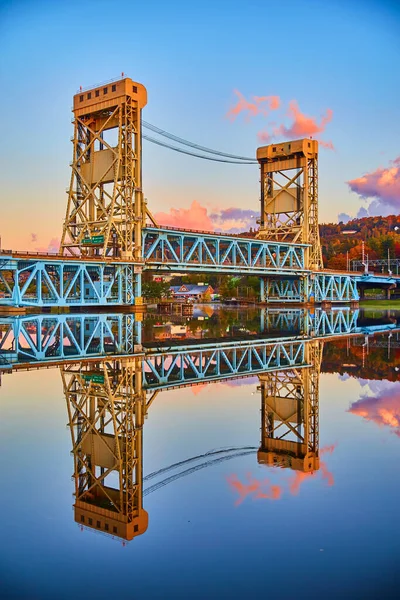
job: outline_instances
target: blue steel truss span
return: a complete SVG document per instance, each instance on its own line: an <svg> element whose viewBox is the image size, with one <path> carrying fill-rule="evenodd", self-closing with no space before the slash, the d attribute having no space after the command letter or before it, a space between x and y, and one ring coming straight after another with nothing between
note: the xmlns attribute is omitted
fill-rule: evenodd
<svg viewBox="0 0 400 600"><path fill-rule="evenodd" d="M153 352L144 354L143 386L150 390L196 384L229 378L255 375L266 372L294 368L301 368L309 366L305 360L305 346L306 340L289 339L285 340L263 340L241 341L230 343L225 341L220 343L172 350L165 352Z"/></svg>
<svg viewBox="0 0 400 600"><path fill-rule="evenodd" d="M316 302L322 302L326 301L335 302L359 301L359 294L357 288L356 280L348 275L331 274L327 273L320 274L316 273L311 275L311 283L312 293Z"/></svg>
<svg viewBox="0 0 400 600"><path fill-rule="evenodd" d="M273 275L296 274L306 272L304 265L304 252L308 245L265 241L252 238L250 239L219 234L180 231L163 228L145 228L143 232L143 247L144 259L148 267L164 270L183 271L198 271L236 274Z"/></svg>
<svg viewBox="0 0 400 600"><path fill-rule="evenodd" d="M9 318L0 318L0 367L26 366L38 364L58 363L63 361L89 359L111 356L118 357L129 355L141 350L140 340L141 336L140 325L131 314L105 314L79 315L34 315Z"/></svg>
<svg viewBox="0 0 400 600"><path fill-rule="evenodd" d="M18 257L14 255L6 256L3 253L0 257L0 284L4 291L0 294L0 305L49 307L54 306L88 306L127 305L134 304L136 297L141 296L141 279L140 274L143 266L130 262L77 259L70 259L61 256L36 258Z"/></svg>

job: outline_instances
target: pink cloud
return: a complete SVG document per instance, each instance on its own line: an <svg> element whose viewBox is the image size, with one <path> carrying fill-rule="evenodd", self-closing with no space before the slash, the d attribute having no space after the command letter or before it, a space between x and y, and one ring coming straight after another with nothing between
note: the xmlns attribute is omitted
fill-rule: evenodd
<svg viewBox="0 0 400 600"><path fill-rule="evenodd" d="M235 503L236 506L240 505L247 497L252 497L253 500L260 499L267 499L276 500L280 498L282 493L282 487L275 485L271 485L268 479L260 480L253 478L251 474L247 474L247 483L241 483L236 474L228 477L228 482L231 488L239 494L239 496Z"/></svg>
<svg viewBox="0 0 400 600"><path fill-rule="evenodd" d="M250 474L247 474L247 482L242 483L235 473L227 478L228 483L233 491L237 492L239 496L235 503L236 506L240 505L247 497L252 497L253 500L260 499L266 499L277 500L281 498L284 491L284 487L280 485L271 485L268 479L259 480L255 478ZM307 473L300 471L295 471L286 481L289 493L292 495L298 495L302 482L318 475L317 471ZM331 472L329 471L325 462L320 459L320 469L321 479L326 480L328 486L334 486L334 478ZM320 455L331 454L337 445L332 445L321 448Z"/></svg>
<svg viewBox="0 0 400 600"><path fill-rule="evenodd" d="M359 416L368 421L372 421L377 425L381 427L387 427L400 438L400 384L395 384L387 389L384 389L381 394L375 397L368 397L362 398L351 405L349 412Z"/></svg>
<svg viewBox="0 0 400 600"><path fill-rule="evenodd" d="M315 137L323 147L330 149L334 148L332 142L320 139L319 135L325 131L326 127L331 121L333 117L333 110L327 109L325 115L321 117L319 124L316 118L302 113L296 100L291 100L289 103L288 115L292 120L291 126L287 127L283 124L274 128L272 132L266 130L259 132L258 136L260 141L267 142L274 138L295 139L307 137Z"/></svg>
<svg viewBox="0 0 400 600"><path fill-rule="evenodd" d="M155 214L155 218L160 225L164 225L172 227L205 230L210 231L213 229L213 225L208 213L207 208L195 200L194 200L189 209L181 208L177 209L173 208L170 209L169 213L160 212Z"/></svg>
<svg viewBox="0 0 400 600"><path fill-rule="evenodd" d="M269 110L275 110L279 108L280 104L280 100L279 96L253 96L252 101L248 101L238 90L234 90L235 95L239 98L234 106L230 108L226 115L226 117L234 121L241 112L247 113L247 119L251 117L260 114L266 115L269 111L262 105L267 104Z"/></svg>
<svg viewBox="0 0 400 600"><path fill-rule="evenodd" d="M257 212L249 209L241 209L232 207L224 209L216 209L210 215L207 207L202 205L196 199L188 209L184 208L171 208L168 214L162 212L154 214L158 224L173 227L209 231L219 231L233 233L239 233L245 231L249 231L250 227L255 228L256 224Z"/></svg>
<svg viewBox="0 0 400 600"><path fill-rule="evenodd" d="M399 212L400 208L400 156L390 162L390 166L386 168L381 167L360 177L347 182L351 190L356 193L363 199L373 198L367 209L361 208L363 212L361 216L387 215Z"/></svg>

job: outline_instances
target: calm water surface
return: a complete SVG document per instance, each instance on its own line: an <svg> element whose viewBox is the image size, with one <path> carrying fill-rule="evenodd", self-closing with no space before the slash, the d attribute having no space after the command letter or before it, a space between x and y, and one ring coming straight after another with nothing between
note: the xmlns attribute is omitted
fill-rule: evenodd
<svg viewBox="0 0 400 600"><path fill-rule="evenodd" d="M149 365L143 379L153 383L152 392L133 401L127 378L138 365L134 361L81 364L73 362L51 368L20 370L14 367L2 370L0 393L0 434L2 542L0 560L0 594L2 598L176 598L249 598L260 596L275 598L398 598L400 534L399 516L400 478L400 314L373 310L358 316L357 336L304 334L304 315L266 315L254 310L224 310L209 306L196 307L192 318L147 316L142 324L143 343L148 352L163 354L152 363L158 374L163 359L165 382L157 386ZM305 350L291 369L281 357L281 367L263 373L255 355L250 360L255 374L229 379L223 357L220 368L223 377L209 383L194 378L184 387L171 378L177 349L208 344L208 351L193 365L211 363L210 352L225 342L227 360L236 361L226 343L262 340L293 340ZM121 398L132 398L132 436L117 448L112 428L125 431L119 410ZM122 499L136 510L129 530L116 518L120 485L128 487ZM121 478L114 461L123 461L128 447L132 447L134 475ZM114 416L105 410L113 398ZM74 509L76 489L81 503ZM317 316L308 314L309 326Z"/></svg>

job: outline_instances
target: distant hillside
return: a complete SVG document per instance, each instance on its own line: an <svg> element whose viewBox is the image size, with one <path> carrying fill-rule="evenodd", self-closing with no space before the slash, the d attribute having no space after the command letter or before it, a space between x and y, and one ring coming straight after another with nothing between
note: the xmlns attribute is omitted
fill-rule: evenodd
<svg viewBox="0 0 400 600"><path fill-rule="evenodd" d="M349 260L361 259L363 240L365 245L365 252L370 259L387 258L389 250L390 258L400 258L400 215L393 215L385 217L366 217L352 220L347 223L329 223L320 225L320 234L324 261L324 265L331 268L346 269L347 263L347 251ZM253 237L256 235L256 231L252 230L240 235Z"/></svg>
<svg viewBox="0 0 400 600"><path fill-rule="evenodd" d="M370 259L388 258L388 251L391 258L400 258L400 215L393 215L385 217L366 217L352 220L347 223L331 224L320 224L320 234L325 266L333 268L346 268L347 251L350 260L361 258L362 246L362 240L365 244L365 252Z"/></svg>

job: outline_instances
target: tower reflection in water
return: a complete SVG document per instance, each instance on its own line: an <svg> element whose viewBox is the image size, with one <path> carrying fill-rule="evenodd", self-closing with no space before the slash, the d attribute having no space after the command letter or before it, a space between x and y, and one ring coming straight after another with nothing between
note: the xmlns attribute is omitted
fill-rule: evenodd
<svg viewBox="0 0 400 600"><path fill-rule="evenodd" d="M82 365L61 368L61 372L68 410L74 460L75 500L74 505L75 521L85 526L128 540L145 532L148 525L148 514L143 508L143 421L146 408L146 393L142 387L142 373L141 356L119 362L93 364L89 367Z"/></svg>
<svg viewBox="0 0 400 600"><path fill-rule="evenodd" d="M258 454L258 462L267 465L285 467L309 473L319 469L319 379L323 348L323 342L317 340L308 342L305 348L306 360L309 366L301 369L285 370L259 375L260 383L258 389L261 393L261 444Z"/></svg>
<svg viewBox="0 0 400 600"><path fill-rule="evenodd" d="M148 514L143 507L143 422L148 407L159 390L147 391L143 384L143 355L113 362L83 363L62 367L61 372L68 410L74 460L75 499L74 506L75 521L79 524L129 541L146 531L148 524ZM266 465L286 467L310 473L319 469L319 449L318 444L319 376L323 345L319 340L300 342L301 354L294 354L299 367L278 369L277 365L267 372L259 374L261 401L261 444L258 451L258 462ZM161 370L172 369L174 359L167 353L155 362ZM249 449L240 448L237 453L231 449L222 460L249 453ZM206 356L197 357L197 367L202 360L204 366Z"/></svg>

